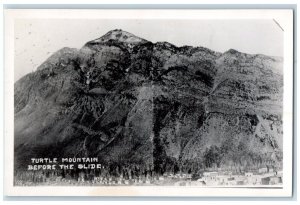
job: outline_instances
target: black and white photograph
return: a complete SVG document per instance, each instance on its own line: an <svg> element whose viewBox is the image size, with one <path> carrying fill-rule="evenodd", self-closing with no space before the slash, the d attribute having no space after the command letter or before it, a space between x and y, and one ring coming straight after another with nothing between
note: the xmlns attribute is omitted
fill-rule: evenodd
<svg viewBox="0 0 300 205"><path fill-rule="evenodd" d="M10 88L10 113L11 125L7 149L10 171L8 185L14 189L26 190L50 188L52 193L61 188L78 189L93 188L86 195L105 195L116 188L118 195L123 190L126 195L145 195L137 190L171 190L178 189L193 190L191 195L218 195L218 190L223 189L222 196L242 189L241 195L248 191L250 195L279 193L290 194L292 133L291 126L292 116L290 112L292 104L291 88L293 68L288 66L292 61L291 48L287 47L290 28L288 24L292 19L291 11L277 12L286 19L276 18L276 12L261 12L262 18L249 18L221 11L207 12L207 18L184 18L189 12L183 12L182 18L170 11L174 18L164 17L165 12L143 12L138 16L138 11L127 12L115 10L106 18L102 11L102 17L94 17L97 10L88 18L89 10L84 17L79 11L73 10L71 15L61 12L49 12L39 18L39 12L33 17L15 18L11 27L14 33L10 37L11 64L9 78ZM192 13L196 17L201 11ZM157 14L157 18L148 18Z"/></svg>

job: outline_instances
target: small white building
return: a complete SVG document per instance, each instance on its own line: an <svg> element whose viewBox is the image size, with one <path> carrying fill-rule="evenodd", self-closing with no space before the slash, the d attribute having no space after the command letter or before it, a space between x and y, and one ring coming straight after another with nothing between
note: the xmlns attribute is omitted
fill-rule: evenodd
<svg viewBox="0 0 300 205"><path fill-rule="evenodd" d="M252 177L253 175L253 173L251 172L246 172L245 175L247 177Z"/></svg>
<svg viewBox="0 0 300 205"><path fill-rule="evenodd" d="M203 178L207 180L216 180L216 178L218 175L218 173L216 172L204 172L203 174Z"/></svg>
<svg viewBox="0 0 300 205"><path fill-rule="evenodd" d="M269 184L271 185L273 185L277 184L282 183L281 177L275 176L273 176L271 177L270 178Z"/></svg>
<svg viewBox="0 0 300 205"><path fill-rule="evenodd" d="M237 185L243 185L247 184L247 177L243 176L236 176L235 179Z"/></svg>
<svg viewBox="0 0 300 205"><path fill-rule="evenodd" d="M228 185L228 180L229 176L225 175L221 175L216 177L219 184L222 185Z"/></svg>
<svg viewBox="0 0 300 205"><path fill-rule="evenodd" d="M229 183L227 184L233 186L237 184L236 182L237 181L233 179L229 179L227 183Z"/></svg>
<svg viewBox="0 0 300 205"><path fill-rule="evenodd" d="M247 177L247 184L250 185L257 185L261 184L261 178L264 176L260 175L252 175L251 177Z"/></svg>
<svg viewBox="0 0 300 205"><path fill-rule="evenodd" d="M206 185L210 186L214 186L218 185L219 182L217 180L218 173L216 172L205 172L204 171L203 176L202 178Z"/></svg>
<svg viewBox="0 0 300 205"><path fill-rule="evenodd" d="M259 168L258 171L260 174L267 173L268 172L268 168L266 167L261 167L263 168Z"/></svg>
<svg viewBox="0 0 300 205"><path fill-rule="evenodd" d="M281 170L276 172L276 176L281 176L282 178L283 174L283 171Z"/></svg>

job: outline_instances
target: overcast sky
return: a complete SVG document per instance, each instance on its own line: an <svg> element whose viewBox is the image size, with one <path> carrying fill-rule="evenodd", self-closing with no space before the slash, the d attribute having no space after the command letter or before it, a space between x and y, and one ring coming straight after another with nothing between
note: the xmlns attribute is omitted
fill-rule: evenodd
<svg viewBox="0 0 300 205"><path fill-rule="evenodd" d="M181 46L185 45L206 47L216 51L223 52L231 48L247 53L254 54L263 54L273 56L283 56L283 32L279 26L272 20L120 20L94 20L74 19L70 20L60 19L53 20L45 19L20 19L15 21L15 81L26 74L33 71L52 54L61 48L65 47L80 48L88 41L98 38L111 30L120 29L127 31L152 42L167 41L177 46Z"/></svg>

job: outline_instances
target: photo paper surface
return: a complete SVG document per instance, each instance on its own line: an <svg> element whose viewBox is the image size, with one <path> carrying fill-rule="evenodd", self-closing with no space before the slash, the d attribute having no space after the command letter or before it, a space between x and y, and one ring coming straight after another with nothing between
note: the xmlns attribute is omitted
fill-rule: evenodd
<svg viewBox="0 0 300 205"><path fill-rule="evenodd" d="M292 13L287 10L280 11L254 12L247 11L249 15L240 15L238 9L230 14L226 11L181 11L182 19L175 15L177 11L96 10L92 12L86 10L44 11L9 10L7 14L6 57L6 108L7 129L6 136L6 190L8 195L16 195L151 196L286 196L291 194L292 118L292 35Z"/></svg>

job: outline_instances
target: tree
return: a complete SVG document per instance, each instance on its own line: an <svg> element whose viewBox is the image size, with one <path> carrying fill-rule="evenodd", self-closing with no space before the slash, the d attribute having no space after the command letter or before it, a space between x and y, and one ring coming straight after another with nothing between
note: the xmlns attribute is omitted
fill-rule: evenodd
<svg viewBox="0 0 300 205"><path fill-rule="evenodd" d="M206 167L212 167L214 164L218 166L216 167L220 167L220 164L222 156L221 149L219 147L215 146L211 146L210 148L206 148L206 151L204 153L204 162Z"/></svg>

